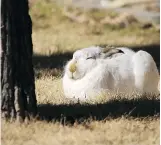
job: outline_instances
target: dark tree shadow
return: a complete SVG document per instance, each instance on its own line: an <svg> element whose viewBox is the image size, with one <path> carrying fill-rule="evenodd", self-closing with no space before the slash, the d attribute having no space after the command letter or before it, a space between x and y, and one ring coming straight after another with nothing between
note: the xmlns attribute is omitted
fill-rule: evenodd
<svg viewBox="0 0 161 145"><path fill-rule="evenodd" d="M72 58L72 54L74 53L67 52L69 53L58 54L54 54L50 56L36 55L33 56L33 60L34 68L41 69L53 69L55 68L63 70L62 69L64 65L65 65L68 60ZM160 69L160 46L159 44L153 45L142 46L132 47L132 48L137 51L140 50L144 50L150 53L153 57L157 65L159 71ZM101 44L101 46L108 45L106 44Z"/></svg>
<svg viewBox="0 0 161 145"><path fill-rule="evenodd" d="M116 100L110 101L104 104L69 104L56 105L48 104L41 104L38 106L39 116L41 120L45 120L50 121L54 120L59 121L62 123L63 120L67 123L72 123L72 124L77 121L81 123L85 120L92 119L100 121L100 120L104 120L109 118L112 119L124 116L125 117L141 118L144 117L152 117L157 116L159 119L160 113L160 100L152 99L141 99L129 100L124 99L120 100Z"/></svg>
<svg viewBox="0 0 161 145"><path fill-rule="evenodd" d="M38 55L34 55L33 58L33 64L35 68L42 69L48 69L59 68L59 69L63 68L63 67L66 63L66 62L72 58L73 53L68 52L68 53L59 54L55 54L48 56Z"/></svg>

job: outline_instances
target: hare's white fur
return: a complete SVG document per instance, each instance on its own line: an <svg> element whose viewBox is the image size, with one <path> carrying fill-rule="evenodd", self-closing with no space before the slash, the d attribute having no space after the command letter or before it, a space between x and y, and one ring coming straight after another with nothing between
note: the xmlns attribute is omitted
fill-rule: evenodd
<svg viewBox="0 0 161 145"><path fill-rule="evenodd" d="M99 57L102 52L102 48L91 46L93 47L81 49L77 51L73 54L73 58L67 64L65 68L65 72L63 78L63 85L64 93L67 98L78 98L82 100L94 97L98 95L103 92L108 92L127 93L131 93L135 91L142 93L151 93L157 95L159 94L158 88L159 74L155 63L151 55L146 52L141 50L136 53L130 49L121 47L116 49L120 49L125 53L111 59ZM76 70L72 73L69 68L72 64L76 64Z"/></svg>

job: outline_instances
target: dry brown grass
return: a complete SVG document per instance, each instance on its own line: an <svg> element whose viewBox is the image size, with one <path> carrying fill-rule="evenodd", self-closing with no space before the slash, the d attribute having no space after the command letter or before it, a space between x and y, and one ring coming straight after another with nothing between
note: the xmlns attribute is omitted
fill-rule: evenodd
<svg viewBox="0 0 161 145"><path fill-rule="evenodd" d="M159 31L154 27L147 29L143 29L142 24L130 25L126 28L115 27L115 25L111 26L105 24L105 25L100 24L100 16L103 20L106 16L114 17L118 16L112 12L105 11L91 10L90 12L86 11L81 11L81 13L86 14L91 18L96 19L96 24L92 25L84 23L77 23L67 18L63 15L63 8L58 7L55 3L47 2L38 0L33 2L31 6L31 10L30 12L32 17L34 30L33 33L33 37L34 51L36 54L47 55L49 56L56 53L61 53L70 52L75 50L79 48L86 47L90 45L99 44L134 46L157 44L160 42L159 36L160 38Z"/></svg>
<svg viewBox="0 0 161 145"><path fill-rule="evenodd" d="M83 145L81 144L87 145L91 144L92 145L135 145L159 145L159 119L146 120L130 119L120 118L116 119L104 121L93 121L87 124L81 125L76 124L73 126L63 126L58 123L52 123L42 122L36 121L38 122L33 122L27 125L23 125L11 124L2 122L2 127L3 125L2 132L3 132L2 137L2 144L5 145L14 145L12 144L21 145L59 145Z"/></svg>
<svg viewBox="0 0 161 145"><path fill-rule="evenodd" d="M53 145L51 144L60 145L84 145L88 144L95 145L146 145L158 145L160 140L159 135L159 106L160 98L148 98L147 96L142 98L136 98L132 96L128 96L126 98L104 98L95 102L81 103L77 101L68 100L64 98L61 84L62 68L66 61L71 58L73 51L79 48L91 45L98 44L123 45L128 46L134 46L138 48L146 45L147 50L153 54L159 67L159 56L158 52L160 43L159 38L159 32L155 28L143 29L137 25L124 29L113 28L108 26L80 24L73 22L62 16L61 9L48 1L44 1L36 0L31 5L31 14L33 21L33 37L34 55L33 59L36 73L36 92L38 104L38 108L40 119L38 120L33 120L28 124L23 124L9 123L2 121L2 145ZM93 17L102 16L102 12L95 12Z"/></svg>
<svg viewBox="0 0 161 145"><path fill-rule="evenodd" d="M103 103L101 102L94 103L92 102L87 104L85 103L79 103L75 101L68 100L64 98L61 85L61 79L50 76L43 76L36 80L36 93L39 106L38 107L40 117L40 121L32 121L28 124L23 124L9 123L2 121L2 144L5 145L52 145L50 144L65 145L71 144L80 145L85 144L100 145L104 145L108 144L115 145L127 145L131 144L148 145L155 145L159 144L159 117L155 115L159 114L159 101L157 98L149 99L151 98L134 99L130 98L127 100L117 98L113 100L112 98L107 98L108 101Z"/></svg>

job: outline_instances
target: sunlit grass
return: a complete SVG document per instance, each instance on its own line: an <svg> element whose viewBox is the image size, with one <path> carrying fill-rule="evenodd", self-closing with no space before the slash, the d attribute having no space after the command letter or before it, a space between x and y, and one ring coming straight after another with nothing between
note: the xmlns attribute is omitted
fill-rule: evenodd
<svg viewBox="0 0 161 145"><path fill-rule="evenodd" d="M156 44L160 43L160 38L159 40L160 35L158 30L154 27L146 29L142 28L140 23L132 24L125 28L120 28L116 26L103 25L99 23L101 21L97 20L96 21L95 25L86 23L79 23L72 21L63 14L64 8L57 5L53 2L39 1L39 0L32 3L30 13L32 18L33 24L33 36L34 52L38 54L50 55L54 53L63 53L76 50L79 48L86 47L91 45L100 44L104 44L124 46L134 46L145 45ZM99 19L108 15L111 17L115 17L118 15L114 13L102 10L103 11L99 11L94 9L90 11L79 10L73 10L73 14L77 11L82 15L87 15L88 17L93 19Z"/></svg>

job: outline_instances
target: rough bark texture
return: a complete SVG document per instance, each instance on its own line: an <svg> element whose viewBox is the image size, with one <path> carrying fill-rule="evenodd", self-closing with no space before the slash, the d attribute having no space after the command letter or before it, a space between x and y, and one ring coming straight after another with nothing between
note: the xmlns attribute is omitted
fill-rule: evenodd
<svg viewBox="0 0 161 145"><path fill-rule="evenodd" d="M28 0L2 0L1 3L1 60L1 105L2 117L9 118L17 118L23 120L30 114L35 116L37 112L37 103L35 93L34 74L32 62L32 41L31 37L32 31L32 23L28 11L29 10L28 5Z"/></svg>

